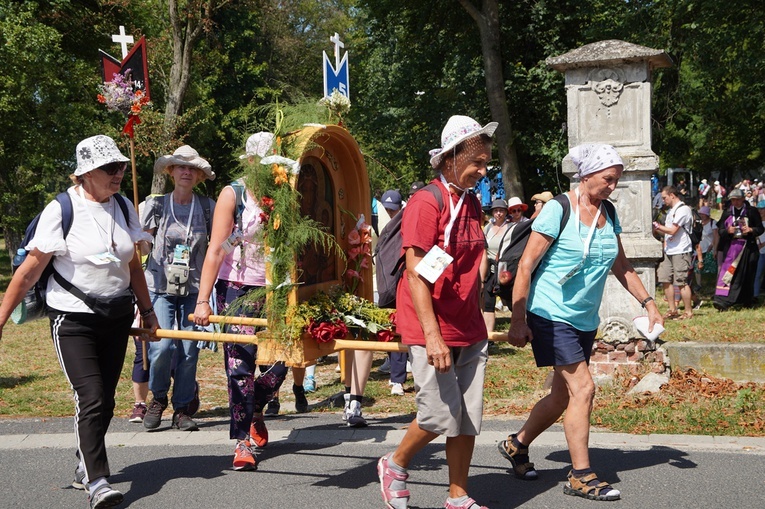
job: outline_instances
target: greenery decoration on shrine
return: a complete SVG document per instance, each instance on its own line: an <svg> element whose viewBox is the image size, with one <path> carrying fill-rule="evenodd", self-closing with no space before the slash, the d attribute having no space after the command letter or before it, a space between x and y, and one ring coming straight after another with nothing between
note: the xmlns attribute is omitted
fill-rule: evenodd
<svg viewBox="0 0 765 509"><path fill-rule="evenodd" d="M228 309L233 313L243 305L262 310L261 316L267 319L269 336L288 346L295 344L306 331L319 342L346 337L350 329L358 339L391 340L394 334L390 311L378 308L371 302L355 294L361 277L360 269L368 267L371 262L371 226L367 224L363 215L357 216L347 210L342 212L354 217L355 225L346 235L345 239L337 239L319 222L300 213L301 196L296 187L299 171L299 160L302 152L317 147L311 140L306 140L302 130L305 125L312 125L321 109L315 102L293 105L271 105L266 109L274 119L274 144L264 157L253 156L244 160L244 181L248 189L252 190L262 211L261 219L264 226L257 239L266 246L269 280L264 288L253 291ZM290 294L299 279L299 268L296 262L310 245L327 252L334 251L345 263L342 279L346 284L333 288L329 293L319 292L307 302L289 304ZM265 307L255 304L265 300Z"/></svg>

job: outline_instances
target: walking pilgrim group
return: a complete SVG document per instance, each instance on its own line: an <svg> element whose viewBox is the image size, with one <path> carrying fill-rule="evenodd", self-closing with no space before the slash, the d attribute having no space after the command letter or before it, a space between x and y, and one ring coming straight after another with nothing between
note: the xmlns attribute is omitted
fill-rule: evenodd
<svg viewBox="0 0 765 509"><path fill-rule="evenodd" d="M247 189L240 179L223 188L216 202L192 192L197 183L216 177L209 163L188 145L156 160L155 170L170 176L174 191L147 199L140 219L131 207L125 216L116 202L128 160L109 137L99 135L81 141L76 148L77 166L68 191L74 206L74 222L68 234L61 229L62 210L55 200L44 209L28 258L14 275L0 307L0 332L15 308L51 260L58 275L89 296L107 302L127 296L132 304L102 315L60 284L58 276L46 281L51 334L62 369L74 392L76 452L74 487L86 490L90 507L112 507L122 502L123 495L107 483L110 472L104 439L116 406L114 396L125 357L135 301L144 329L187 329L208 325L213 305L221 314L237 297L266 284L265 255L256 238L262 226L257 189ZM430 162L443 207L433 192L415 192L402 210L401 231L405 270L397 289L397 332L408 347L415 387L416 414L397 448L378 459L377 468L384 507L406 509L411 495L408 486L411 461L431 441L444 435L449 488L446 509L481 509L468 492L469 465L482 423L484 377L488 354L487 327L493 328L493 309L481 287L485 272L487 241L491 253L508 224L520 221L525 207L517 198L492 204L495 223L484 232L481 205L471 190L485 174L491 159L495 121L483 126L467 116L452 116L443 128L440 147L430 151ZM497 445L518 479L534 480L546 475L536 471L529 451L535 439L562 415L572 464L563 493L595 500L619 500L621 492L599 478L589 461L588 434L595 387L587 365L599 322L598 311L609 270L647 311L651 328L664 320L624 254L618 215L607 212L606 202L622 176L624 164L612 146L592 144L572 148L579 186L565 195L570 204L570 219L562 225L563 206L546 193L540 194L530 237L519 264L512 296L506 297L513 310L508 340L518 348L530 343L538 367L553 366L552 391L535 405L526 422ZM256 366L256 345L225 344L223 350L229 392L230 438L235 440L234 470L254 470L257 465L256 451L269 443L263 416L265 406L277 393L287 374L285 365ZM149 430L158 428L164 410L172 405L172 427L190 431L198 428L192 417L198 406L196 375L198 345L191 341L158 340L147 334L140 339L148 342L148 379L134 379L138 387L147 382L154 396L149 406L137 404L134 414ZM274 136L260 132L248 141L248 155L263 157L271 148ZM345 404L348 425L366 425L359 408ZM229 326L230 331L253 334L253 328ZM143 270L137 246L149 257ZM258 309L236 309L240 315L254 315Z"/></svg>

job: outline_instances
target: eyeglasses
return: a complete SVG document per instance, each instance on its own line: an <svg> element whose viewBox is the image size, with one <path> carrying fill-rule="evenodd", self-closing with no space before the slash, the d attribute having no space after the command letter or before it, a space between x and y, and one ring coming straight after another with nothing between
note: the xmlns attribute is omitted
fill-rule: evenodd
<svg viewBox="0 0 765 509"><path fill-rule="evenodd" d="M513 214L514 213L518 213L522 212L522 209L520 208L509 209L509 213Z"/></svg>
<svg viewBox="0 0 765 509"><path fill-rule="evenodd" d="M126 170L127 164L126 162L112 162L100 167L100 169L108 175L112 176L116 175L120 171L124 172Z"/></svg>

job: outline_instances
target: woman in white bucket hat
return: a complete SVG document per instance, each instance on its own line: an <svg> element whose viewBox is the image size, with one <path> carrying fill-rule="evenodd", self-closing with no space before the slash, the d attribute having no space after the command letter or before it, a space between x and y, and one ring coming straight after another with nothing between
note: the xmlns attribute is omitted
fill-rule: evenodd
<svg viewBox="0 0 765 509"><path fill-rule="evenodd" d="M0 334L12 311L42 274L51 260L55 273L47 282L46 297L52 337L59 362L74 393L75 409L74 415L78 462L72 487L87 489L90 507L110 507L121 502L124 496L108 484L110 470L106 451L105 436L114 412L116 389L124 362L129 331L133 320L133 305L136 300L145 327L156 330L158 326L134 243L150 238L142 230L132 204L118 194L128 161L110 137L99 135L82 140L76 147L77 168L71 178L74 185L66 191L67 202L52 201L40 214L35 236L25 248L30 252L14 275L0 307ZM71 222L67 233L63 228L65 202L71 204Z"/></svg>

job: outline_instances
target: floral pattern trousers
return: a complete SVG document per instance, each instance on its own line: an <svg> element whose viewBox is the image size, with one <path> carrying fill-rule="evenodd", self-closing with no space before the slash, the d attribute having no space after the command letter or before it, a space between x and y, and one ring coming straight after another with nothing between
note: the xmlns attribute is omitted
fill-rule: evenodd
<svg viewBox="0 0 765 509"><path fill-rule="evenodd" d="M260 413L277 392L286 377L288 370L284 363L279 363L269 366L258 366L261 375L255 376L258 345L251 345L232 343L224 343L224 360L228 386L230 417L230 439L243 440L248 436L254 413ZM222 315L233 302L257 287L218 279L216 287L218 313ZM259 317L262 301L244 305L236 303L237 309L233 316ZM257 328L250 326L226 325L224 332L254 335Z"/></svg>

